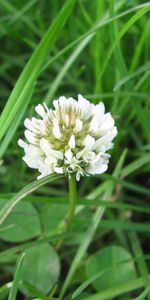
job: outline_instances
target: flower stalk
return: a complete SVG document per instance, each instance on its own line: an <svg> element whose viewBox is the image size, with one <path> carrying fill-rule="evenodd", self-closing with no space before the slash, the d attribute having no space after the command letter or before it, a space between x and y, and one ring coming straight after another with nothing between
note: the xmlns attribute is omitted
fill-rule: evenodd
<svg viewBox="0 0 150 300"><path fill-rule="evenodd" d="M66 215L65 221L61 227L61 233L66 233L70 230L72 223L76 206L77 196L76 182L76 178L75 174L72 174L68 176L68 180L69 194L69 200L67 216ZM63 239L60 239L56 245L56 250L58 251L62 248L64 241Z"/></svg>
<svg viewBox="0 0 150 300"><path fill-rule="evenodd" d="M68 230L71 226L75 210L77 198L76 181L75 175L73 173L71 176L70 174L68 178L69 192L69 206L67 218L66 223L66 229Z"/></svg>

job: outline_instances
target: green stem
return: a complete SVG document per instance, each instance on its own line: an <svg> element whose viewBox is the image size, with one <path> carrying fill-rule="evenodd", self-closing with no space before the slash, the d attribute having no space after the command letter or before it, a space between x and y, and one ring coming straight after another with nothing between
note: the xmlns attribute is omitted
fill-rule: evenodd
<svg viewBox="0 0 150 300"><path fill-rule="evenodd" d="M70 228L71 227L74 215L74 211L75 211L77 197L76 184L76 180L75 175L69 175L68 179L69 191L69 206L67 215L65 224L64 224L63 228L63 232L67 232ZM62 239L57 243L56 248L56 249L58 252L61 248L63 244L63 239Z"/></svg>
<svg viewBox="0 0 150 300"><path fill-rule="evenodd" d="M73 218L76 205L77 196L76 185L76 180L75 175L70 175L68 179L69 191L69 207L68 211L67 218L66 230L68 230L70 227L72 223Z"/></svg>

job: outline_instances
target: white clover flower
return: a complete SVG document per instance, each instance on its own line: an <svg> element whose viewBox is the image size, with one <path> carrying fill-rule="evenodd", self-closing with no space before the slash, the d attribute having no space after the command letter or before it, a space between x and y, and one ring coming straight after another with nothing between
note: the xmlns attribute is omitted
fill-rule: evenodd
<svg viewBox="0 0 150 300"><path fill-rule="evenodd" d="M81 176L92 174L99 174L104 173L107 169L110 155L105 152L113 147L112 141L117 134L117 130L114 125L114 121L110 113L105 113L105 108L102 102L96 105L91 103L80 95L78 95L78 101L72 98L61 97L57 100L53 100L54 109L48 109L46 105L39 105L35 107L35 111L40 115L40 119L33 118L30 120L26 117L24 124L27 129L25 132L25 136L28 142L27 144L21 139L17 142L26 151L23 159L27 164L30 167L38 170L41 174L38 179L42 177L53 173L68 174L76 173L76 179L79 180Z"/></svg>

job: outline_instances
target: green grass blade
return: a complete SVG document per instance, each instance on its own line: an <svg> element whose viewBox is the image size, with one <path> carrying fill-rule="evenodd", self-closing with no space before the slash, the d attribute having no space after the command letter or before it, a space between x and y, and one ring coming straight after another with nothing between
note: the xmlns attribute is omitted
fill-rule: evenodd
<svg viewBox="0 0 150 300"><path fill-rule="evenodd" d="M77 58L90 41L92 38L94 34L90 34L92 35L87 36L76 48L67 60L63 67L60 71L58 75L51 86L50 87L44 99L44 101L46 104L50 104L51 100L52 100L54 95L62 80L65 75L66 74L73 63Z"/></svg>
<svg viewBox="0 0 150 300"><path fill-rule="evenodd" d="M41 70L41 74L53 63L60 57L63 55L79 43L85 38L91 34L94 33L95 35L97 31L105 26L110 24L115 21L120 19L129 14L134 13L134 12L150 5L149 3L145 3L140 5L138 5L119 14L114 17L110 18L109 19L106 13L103 18L97 23L97 22L93 25L91 29L89 30L84 34L76 39L68 45L63 49L57 53L54 57L50 58L46 64L45 64ZM117 2L116 12L119 7L120 9L120 3L123 4L120 1L119 5Z"/></svg>
<svg viewBox="0 0 150 300"><path fill-rule="evenodd" d="M62 176L54 174L55 175L50 175L35 181L31 183L24 188L22 190L15 194L15 196L7 203L6 203L0 211L0 225L2 225L2 224L9 214L10 214L13 209L19 202L20 201L29 194L33 192L33 191L46 184L52 182L61 178L62 178Z"/></svg>
<svg viewBox="0 0 150 300"><path fill-rule="evenodd" d="M105 56L105 60L101 70L100 78L102 77L105 71L109 61L113 53L113 52L118 44L118 43L125 34L137 20L138 20L145 14L150 10L150 3L147 3L147 6L141 9L125 23L119 33L118 33L114 42L110 48L106 57Z"/></svg>
<svg viewBox="0 0 150 300"><path fill-rule="evenodd" d="M9 293L11 286L12 288L12 282L9 282L1 286L0 287L0 299L3 299L4 298L4 294L5 296Z"/></svg>
<svg viewBox="0 0 150 300"><path fill-rule="evenodd" d="M118 183L124 187L130 190L134 191L138 193L143 194L150 196L150 190L147 188L143 187L143 186L132 183L119 178L117 178L109 174L102 174L104 175L100 175L100 177L106 179L111 179L109 180L117 183Z"/></svg>
<svg viewBox="0 0 150 300"><path fill-rule="evenodd" d="M137 68L141 53L142 53L143 48L145 40L148 38L150 25L150 21L148 22L147 22L145 27L143 31L142 32L141 36L137 45L135 49L135 51L131 62L130 71L131 72L135 69Z"/></svg>
<svg viewBox="0 0 150 300"><path fill-rule="evenodd" d="M22 283L28 291L36 297L42 300L51 300L51 298L45 296L38 288L34 286L30 283L25 281L22 282Z"/></svg>
<svg viewBox="0 0 150 300"><path fill-rule="evenodd" d="M22 254L18 262L14 278L12 287L9 294L8 300L16 300L17 293L20 279L21 269L24 257L25 257L25 254Z"/></svg>
<svg viewBox="0 0 150 300"><path fill-rule="evenodd" d="M19 21L21 21L26 25L24 26L28 26L30 30L34 32L37 36L40 36L39 31L30 18L28 18L25 14L25 12L31 8L37 1L38 0L33 0L29 2L21 9L20 10L16 9L16 7L11 4L13 3L9 3L11 2L6 0L1 0L0 3L5 10L10 14L11 14L9 19L7 23L8 25L12 25L13 24L19 19ZM6 30L1 34L0 35L1 37L10 32L9 31L5 26Z"/></svg>
<svg viewBox="0 0 150 300"><path fill-rule="evenodd" d="M143 282L143 278L140 277L140 278L133 280L130 281L125 283L119 284L118 285L113 287L113 288L107 290L85 298L82 299L84 300L106 300L111 298L112 300L112 297L116 297L128 292L133 291L142 287L143 287L144 283Z"/></svg>
<svg viewBox="0 0 150 300"><path fill-rule="evenodd" d="M147 287L139 296L134 299L135 300L143 300L147 299L145 298L149 292L150 290L150 285L148 286Z"/></svg>
<svg viewBox="0 0 150 300"><path fill-rule="evenodd" d="M145 65L143 65L137 70L131 74L128 75L118 81L114 88L114 91L116 91L121 87L132 79L133 79L137 76L138 76L143 73L144 73L148 70L150 69L150 62L146 63Z"/></svg>
<svg viewBox="0 0 150 300"><path fill-rule="evenodd" d="M104 32L103 32L99 30L96 35L94 41L93 53L94 61L94 72L95 82L94 93L98 93L102 91L102 83L99 79L99 75L101 67L102 56L103 50L103 43L100 42L104 39L103 38ZM100 20L102 20L104 13L105 1L103 0L101 1L96 1L94 2L95 14L95 19Z"/></svg>
<svg viewBox="0 0 150 300"><path fill-rule="evenodd" d="M0 140L1 140L14 118L19 109L24 103L26 100L26 96L28 95L29 91L33 86L38 77L43 63L45 59L49 53L61 30L68 18L75 4L76 0L68 0L65 4L57 17L49 28L45 35L28 62L25 67L13 91L10 96L6 105L1 115L0 120Z"/></svg>
<svg viewBox="0 0 150 300"><path fill-rule="evenodd" d="M126 64L122 52L120 41L118 41L118 43L115 48L114 53L116 64L118 64L119 70L121 75L122 74L126 74L127 70ZM114 39L116 39L118 32L117 20L116 22L112 22L110 25L111 29L111 33L112 43L114 42ZM110 13L110 17L113 17L115 12L115 0L111 1L110 0L109 9Z"/></svg>
<svg viewBox="0 0 150 300"><path fill-rule="evenodd" d="M139 273L143 278L143 280L145 288L148 288L150 283L149 279L149 275L147 266L143 258L143 253L138 237L135 233L136 232L131 232L129 236L130 240L134 255L138 257L137 264L139 272ZM150 293L148 292L147 296L148 300L150 300Z"/></svg>
<svg viewBox="0 0 150 300"><path fill-rule="evenodd" d="M46 242L55 242L62 238L63 238L68 235L64 234L59 234L55 235L53 234L47 237L42 237L39 239L37 239L33 241L22 243L18 245L5 250L1 252L0 253L0 259L6 257L15 253L17 253L21 251L25 251L27 249L37 246L37 248L40 244L41 245Z"/></svg>
<svg viewBox="0 0 150 300"><path fill-rule="evenodd" d="M143 223L138 223L127 221L123 221L117 220L119 221L113 220L102 220L100 224L101 228L105 228L114 229L114 230L119 228L119 230L134 231L132 230L139 232L141 232L150 233L150 225L148 222L147 224Z"/></svg>
<svg viewBox="0 0 150 300"><path fill-rule="evenodd" d="M124 203L118 202L113 202L108 199L104 202L103 200L91 198L82 198L78 197L78 201L77 205L81 205L90 207L95 206L102 206L114 209L123 210L129 210L134 211L138 213L142 213L142 212L146 214L150 214L150 207L144 206L140 204L137 205ZM36 203L40 203L59 204L68 204L68 198L66 197L48 197L44 196L40 197L41 196L37 196L29 195L31 196L26 196L25 199L22 200L25 201ZM9 194L0 194L0 199L7 200L11 198L13 196Z"/></svg>
<svg viewBox="0 0 150 300"><path fill-rule="evenodd" d="M126 177L139 169L144 166L144 165L149 163L150 159L150 154L144 154L143 156L137 159L123 168L121 172L121 175L123 178Z"/></svg>
<svg viewBox="0 0 150 300"><path fill-rule="evenodd" d="M4 138L1 143L0 148L0 159L2 158L6 151L8 146L12 139L21 121L22 120L28 105L31 99L33 94L34 88L32 88L26 98L26 102L24 103L23 107L20 108L16 116L12 122L11 125L8 130Z"/></svg>
<svg viewBox="0 0 150 300"><path fill-rule="evenodd" d="M76 298L78 296L90 285L104 274L109 272L113 269L115 268L113 267L119 266L128 262L133 261L134 261L133 259L130 259L126 260L122 260L121 262L112 264L111 266L97 273L92 276L77 288L74 292L72 296L72 299ZM137 256L135 260L136 262L137 258Z"/></svg>

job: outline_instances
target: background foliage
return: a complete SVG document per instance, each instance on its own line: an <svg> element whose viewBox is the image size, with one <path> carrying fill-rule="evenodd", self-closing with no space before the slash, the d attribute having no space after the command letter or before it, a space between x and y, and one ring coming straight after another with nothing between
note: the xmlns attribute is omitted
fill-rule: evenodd
<svg viewBox="0 0 150 300"><path fill-rule="evenodd" d="M149 17L150 1L100 0L72 0L66 1L46 0L40 1L0 0L1 13L0 26L1 49L0 88L0 208L0 299L60 299L91 300L114 299L150 299L149 255L149 235L150 231L149 218L150 211L149 202L150 191L149 187L150 155L150 91L150 41L149 37L150 25ZM94 103L104 100L107 111L111 111L117 125L118 133L107 173L96 177L82 178L78 185L78 204L72 227L68 233L62 235L61 228L67 211L68 195L67 179L56 175L36 181L37 172L28 168L22 160L23 152L17 145L17 140L23 136L23 121L25 117L35 115L34 108L36 104L46 102L50 107L53 99L61 95L77 97L78 92L82 94ZM65 240L63 246L58 250L58 243L61 239Z"/></svg>

